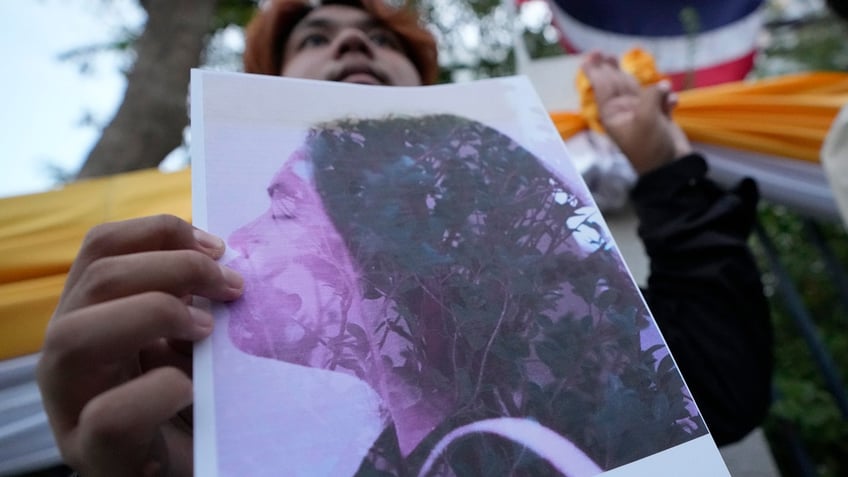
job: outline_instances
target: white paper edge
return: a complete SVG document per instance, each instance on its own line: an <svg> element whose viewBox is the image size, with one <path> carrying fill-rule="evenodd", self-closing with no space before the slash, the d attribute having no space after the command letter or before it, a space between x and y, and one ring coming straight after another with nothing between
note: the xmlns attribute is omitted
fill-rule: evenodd
<svg viewBox="0 0 848 477"><path fill-rule="evenodd" d="M211 336L194 344L193 357L193 378L195 399L193 408L194 438L193 462L195 476L217 477L217 450L214 408L214 389L212 363L212 341ZM203 72L198 69L192 69L190 85L190 119L192 139L190 147L192 188L192 221L195 226L205 230L207 226L207 200L205 163L203 111ZM209 307L209 303L205 301L204 306Z"/></svg>

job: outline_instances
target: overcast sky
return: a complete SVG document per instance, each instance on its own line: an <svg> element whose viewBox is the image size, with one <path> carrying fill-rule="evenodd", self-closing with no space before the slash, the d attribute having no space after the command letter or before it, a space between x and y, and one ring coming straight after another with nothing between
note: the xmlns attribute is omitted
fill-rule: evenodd
<svg viewBox="0 0 848 477"><path fill-rule="evenodd" d="M50 163L68 171L77 169L99 133L96 127L80 125L88 111L100 123L109 120L123 93L124 81L119 71L120 59L115 55L99 55L88 73L81 75L79 63L58 60L58 56L66 51L112 39L120 25L138 25L143 17L134 0L114 0L110 2L87 0L5 0L0 3L0 58L3 70L0 82L2 105L0 117L0 197L48 190L54 183L49 170Z"/></svg>

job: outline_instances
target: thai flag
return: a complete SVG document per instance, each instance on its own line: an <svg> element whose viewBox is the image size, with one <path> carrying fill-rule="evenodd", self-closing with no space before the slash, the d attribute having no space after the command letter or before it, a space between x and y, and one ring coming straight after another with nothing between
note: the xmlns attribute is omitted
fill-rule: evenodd
<svg viewBox="0 0 848 477"><path fill-rule="evenodd" d="M560 31L563 45L566 51L574 53L597 49L616 56L635 46L640 46L652 53L660 70L669 76L676 89L705 86L743 79L753 66L756 49L756 40L762 26L763 0L547 0L551 7L554 23Z"/></svg>

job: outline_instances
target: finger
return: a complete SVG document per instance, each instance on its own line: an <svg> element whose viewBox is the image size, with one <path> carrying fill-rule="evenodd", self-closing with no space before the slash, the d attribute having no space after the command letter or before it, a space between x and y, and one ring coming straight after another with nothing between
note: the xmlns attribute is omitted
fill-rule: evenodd
<svg viewBox="0 0 848 477"><path fill-rule="evenodd" d="M138 475L140 470L149 470L168 467L167 456L164 452L157 454L155 444L162 439L160 427L182 409L192 403L192 382L185 374L174 368L158 368L133 380L100 395L90 401L81 412L79 424L73 435L75 453L86 463L96 462L103 466L95 471L99 475ZM82 475L86 475L84 464L81 469Z"/></svg>
<svg viewBox="0 0 848 477"><path fill-rule="evenodd" d="M216 300L228 301L240 297L243 286L243 280L239 273L215 261L207 255L191 250L170 250L105 257L91 263L81 275L75 288L69 291L62 309L73 309L149 291L160 291L179 297L187 295L197 295Z"/></svg>
<svg viewBox="0 0 848 477"><path fill-rule="evenodd" d="M601 52L597 50L592 50L585 54L582 59L581 64L581 68L592 67L599 65L602 61L603 57Z"/></svg>
<svg viewBox="0 0 848 477"><path fill-rule="evenodd" d="M636 78L631 74L623 70L616 66L616 73L615 78L617 82L617 88L624 94L637 94L642 88L642 86Z"/></svg>
<svg viewBox="0 0 848 477"><path fill-rule="evenodd" d="M223 255L225 247L223 240L193 226L177 217L169 215L160 215L118 222L105 223L91 229L84 239L79 253L69 273L65 286L66 290L71 289L89 264L103 257L155 250L167 250L188 249L200 251L215 259L219 258Z"/></svg>
<svg viewBox="0 0 848 477"><path fill-rule="evenodd" d="M665 109L666 114L670 116L673 111L677 106L679 102L679 98L678 94L672 91L666 96Z"/></svg>
<svg viewBox="0 0 848 477"><path fill-rule="evenodd" d="M602 60L605 64L614 69L620 69L619 61L618 61L617 57L612 55L602 54Z"/></svg>
<svg viewBox="0 0 848 477"><path fill-rule="evenodd" d="M586 69L584 71L592 86L596 101L602 109L605 102L621 97L638 94L641 87L633 76L619 69L618 65L614 58L601 58L598 63L594 63Z"/></svg>
<svg viewBox="0 0 848 477"><path fill-rule="evenodd" d="M601 104L606 100L615 96L616 92L615 76L617 73L601 60L586 63L583 70L592 87L596 103Z"/></svg>
<svg viewBox="0 0 848 477"><path fill-rule="evenodd" d="M91 398L137 374L136 353L161 339L198 340L210 335L213 326L212 317L208 312L184 305L179 299L165 293L147 293L105 303L72 313L60 320L52 322L48 328L37 371L37 378L44 399L45 407L57 432L62 433L75 427L80 410ZM160 361L159 366L168 365Z"/></svg>
<svg viewBox="0 0 848 477"><path fill-rule="evenodd" d="M662 120L660 116L668 116L665 113L665 108L668 98L669 90L659 85L647 87L640 92L639 109L639 117L647 124L655 123Z"/></svg>
<svg viewBox="0 0 848 477"><path fill-rule="evenodd" d="M43 367L49 367L53 362L62 367L64 375L86 372L90 368L102 363L108 364L134 356L143 348L161 339L196 341L209 335L213 327L213 319L210 313L195 307L187 306L178 298L162 292L148 292L102 303L69 314L48 327L42 353Z"/></svg>
<svg viewBox="0 0 848 477"><path fill-rule="evenodd" d="M633 123L636 117L639 102L638 97L632 95L628 95L612 99L606 102L601 110L600 118L603 125L608 133L616 137L620 135L622 127L626 131Z"/></svg>
<svg viewBox="0 0 848 477"><path fill-rule="evenodd" d="M659 82L655 86L660 93L660 102L662 111L666 116L670 116L677 104L678 100L678 95L672 90L670 81L664 80Z"/></svg>

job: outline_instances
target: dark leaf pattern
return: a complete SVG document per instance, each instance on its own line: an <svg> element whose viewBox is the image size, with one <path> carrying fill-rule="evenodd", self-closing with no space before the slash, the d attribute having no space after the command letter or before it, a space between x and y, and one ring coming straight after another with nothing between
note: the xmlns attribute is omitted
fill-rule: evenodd
<svg viewBox="0 0 848 477"><path fill-rule="evenodd" d="M269 190L277 229L267 231L280 245L264 244L278 267L264 267L249 284L259 293L234 305L230 335L238 347L252 354L351 373L370 383L385 400L391 416L385 431L361 466L360 475L407 475L420 467L435 442L456 426L494 417L527 417L535 420L567 437L607 470L705 434L705 429L668 354L655 335L647 310L599 221L569 190L573 189L512 139L478 122L450 115L338 121L313 128L301 153L287 163ZM479 437L456 442L437 470L444 475L550 475L551 469L515 444L499 438ZM230 241L241 245L243 256L257 248L254 238ZM433 430L421 436L421 422L429 424ZM579 238L585 230L594 231L589 240Z"/></svg>

